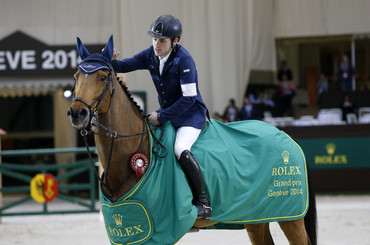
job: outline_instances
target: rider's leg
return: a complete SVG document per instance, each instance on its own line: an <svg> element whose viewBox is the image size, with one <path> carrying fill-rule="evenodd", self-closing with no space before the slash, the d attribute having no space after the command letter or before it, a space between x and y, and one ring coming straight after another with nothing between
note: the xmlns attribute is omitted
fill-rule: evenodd
<svg viewBox="0 0 370 245"><path fill-rule="evenodd" d="M210 219L211 215L211 211L210 204L206 196L203 177L198 164L194 156L190 151L191 147L194 143L202 130L191 127L181 127L177 129L175 145L174 150L175 150L175 154L188 180L191 189L193 193L194 201L198 211L198 218L205 219Z"/></svg>

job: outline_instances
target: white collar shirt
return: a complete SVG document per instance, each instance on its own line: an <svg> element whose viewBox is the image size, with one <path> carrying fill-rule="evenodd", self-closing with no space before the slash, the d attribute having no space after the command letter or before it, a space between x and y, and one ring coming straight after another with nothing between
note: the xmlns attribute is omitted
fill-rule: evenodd
<svg viewBox="0 0 370 245"><path fill-rule="evenodd" d="M173 51L169 52L166 56L162 58L160 57L158 57L160 61L159 70L161 76L162 74L162 73L164 66L165 62L167 61L169 57L172 52Z"/></svg>

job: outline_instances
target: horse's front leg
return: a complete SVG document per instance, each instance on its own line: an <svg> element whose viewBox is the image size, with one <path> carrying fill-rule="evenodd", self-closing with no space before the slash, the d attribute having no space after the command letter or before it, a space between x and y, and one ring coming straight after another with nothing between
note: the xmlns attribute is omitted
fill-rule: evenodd
<svg viewBox="0 0 370 245"><path fill-rule="evenodd" d="M243 224L246 229L248 233L248 235L251 241L252 245L272 245L274 244L270 231L269 227L269 223L263 223L259 224Z"/></svg>

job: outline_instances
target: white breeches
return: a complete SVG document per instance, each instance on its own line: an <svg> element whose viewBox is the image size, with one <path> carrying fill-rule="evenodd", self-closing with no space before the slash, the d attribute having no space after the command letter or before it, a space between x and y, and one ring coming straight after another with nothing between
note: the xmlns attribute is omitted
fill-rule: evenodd
<svg viewBox="0 0 370 245"><path fill-rule="evenodd" d="M178 128L176 132L176 138L174 148L175 155L177 159L179 159L181 155L181 153L185 150L190 150L193 144L194 144L198 137L202 129L198 129L193 127L188 126L184 126L179 128Z"/></svg>

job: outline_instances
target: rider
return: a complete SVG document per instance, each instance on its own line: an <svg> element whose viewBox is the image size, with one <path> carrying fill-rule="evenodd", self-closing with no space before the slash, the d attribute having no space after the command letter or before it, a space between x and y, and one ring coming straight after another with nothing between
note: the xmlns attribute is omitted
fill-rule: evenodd
<svg viewBox="0 0 370 245"><path fill-rule="evenodd" d="M202 99L198 86L198 78L195 63L188 51L182 46L178 44L182 33L182 27L180 21L175 17L171 15L161 15L154 20L147 34L152 37L152 43L153 45L132 57L121 60L114 60L120 54L114 50L112 65L116 72L129 72L141 69L147 69L150 73L158 94L160 108L149 115L148 119L154 125L158 125L170 121L176 129L176 138L174 148L175 154L187 178L193 193L193 202L197 208L199 219L210 219L212 210L206 195L203 178L199 166L190 149L197 139L201 131L205 126L205 121L207 109Z"/></svg>

